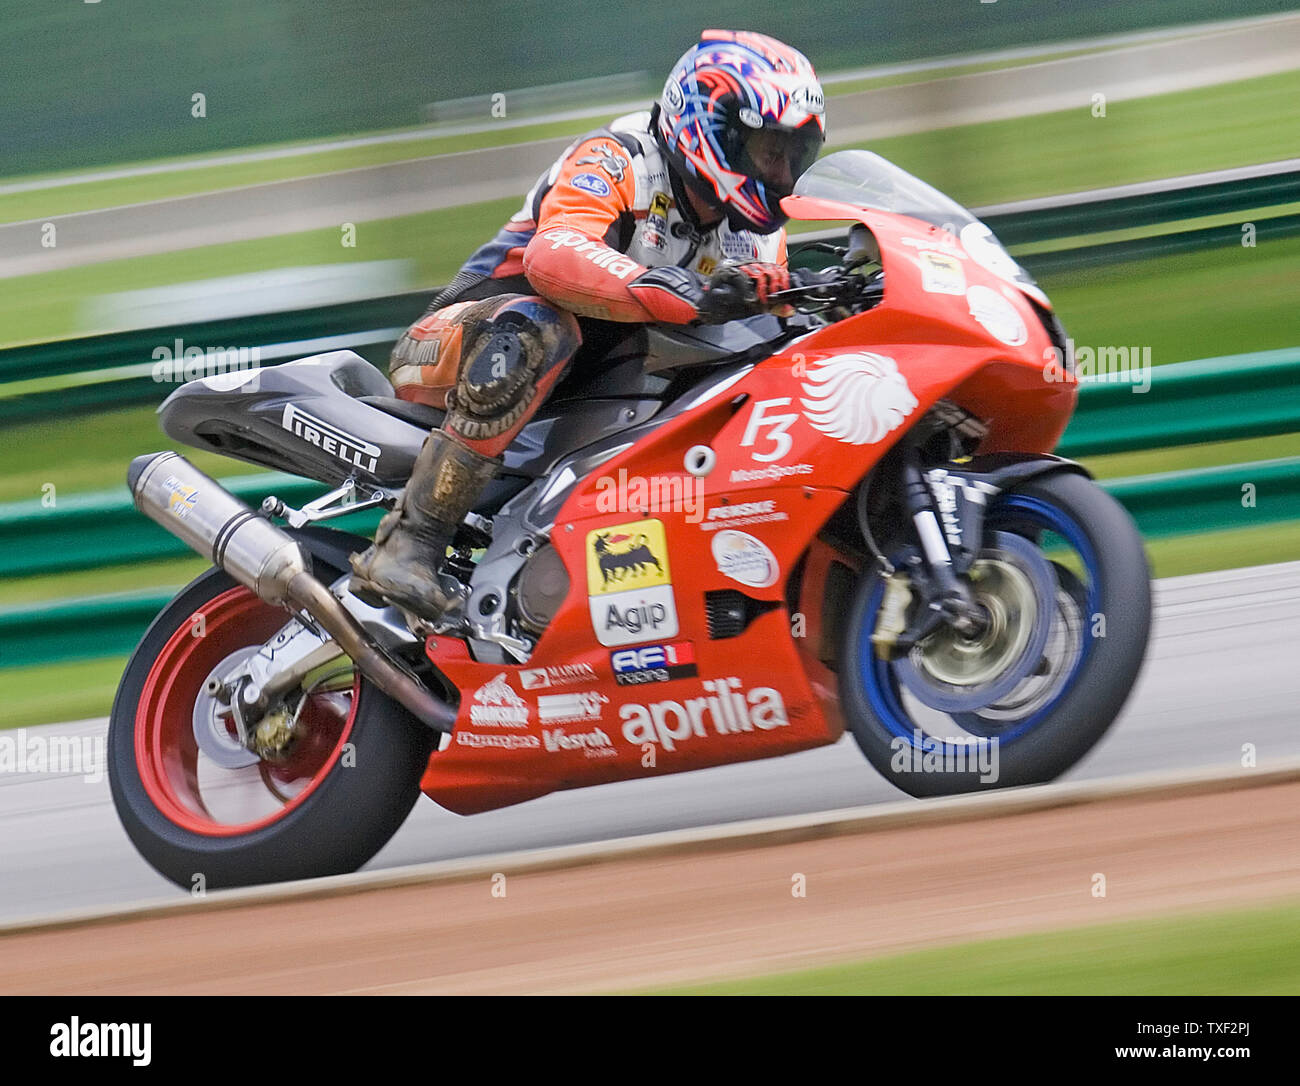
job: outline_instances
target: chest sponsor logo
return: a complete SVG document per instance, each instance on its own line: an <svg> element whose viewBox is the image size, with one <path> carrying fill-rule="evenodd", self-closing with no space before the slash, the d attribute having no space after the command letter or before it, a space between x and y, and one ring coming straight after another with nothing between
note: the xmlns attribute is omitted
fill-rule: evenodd
<svg viewBox="0 0 1300 1086"><path fill-rule="evenodd" d="M518 728L526 727L529 722L529 709L527 703L509 686L504 671L475 691L470 709L471 724L477 727L495 727Z"/></svg>
<svg viewBox="0 0 1300 1086"><path fill-rule="evenodd" d="M696 268L702 275L708 275L712 273L717 266L717 261L711 257L701 256L696 263Z"/></svg>
<svg viewBox="0 0 1300 1086"><path fill-rule="evenodd" d="M665 751L674 751L680 743L714 734L722 736L771 730L789 725L790 719L780 693L772 687L759 687L744 692L740 679L732 677L701 682L704 695L680 700L662 700L647 704L628 704L621 707L622 733L626 741L638 746L648 743L661 745Z"/></svg>
<svg viewBox="0 0 1300 1086"><path fill-rule="evenodd" d="M542 689L557 686L562 686L585 682L596 681L598 677L590 664L578 663L577 664L555 665L542 668L526 669L520 672L520 682L524 690Z"/></svg>
<svg viewBox="0 0 1300 1086"><path fill-rule="evenodd" d="M575 692L565 694L541 695L538 699L538 710L539 722L544 725L551 725L600 721L602 714L602 708L609 700L607 696L596 692Z"/></svg>
<svg viewBox="0 0 1300 1086"><path fill-rule="evenodd" d="M720 235L720 243L723 254L729 259L744 262L752 261L758 257L758 247L752 235L746 232L734 233L723 231Z"/></svg>
<svg viewBox="0 0 1300 1086"><path fill-rule="evenodd" d="M549 752L570 751L582 751L586 758L614 757L617 752L610 736L602 729L598 727L588 732L575 732L558 729L543 729L542 737L544 749Z"/></svg>
<svg viewBox="0 0 1300 1086"><path fill-rule="evenodd" d="M766 500L765 501L747 502L716 506L709 509L706 518L699 524L702 531L714 531L720 528L789 520L788 512L776 509L776 501Z"/></svg>
<svg viewBox="0 0 1300 1086"><path fill-rule="evenodd" d="M618 685L638 685L651 682L661 682L696 676L698 672L694 659L693 645L689 642L649 645L617 651L610 654L611 667Z"/></svg>
<svg viewBox="0 0 1300 1086"><path fill-rule="evenodd" d="M851 445L874 444L900 426L919 404L893 358L868 352L859 352L829 357L808 368L802 403L804 416L815 429L828 436Z"/></svg>
<svg viewBox="0 0 1300 1086"><path fill-rule="evenodd" d="M641 266L637 262L584 235L580 232L561 228L545 231L540 237L551 243L552 249L571 248L579 255L618 278L624 280Z"/></svg>
<svg viewBox="0 0 1300 1086"><path fill-rule="evenodd" d="M920 251L917 257L922 276L922 287L925 292L961 296L966 293L966 279L960 262L955 256L933 251Z"/></svg>
<svg viewBox="0 0 1300 1086"><path fill-rule="evenodd" d="M308 443L345 462L371 472L375 470L381 451L379 447L352 435L290 403L285 405L281 420L281 426Z"/></svg>
<svg viewBox="0 0 1300 1086"><path fill-rule="evenodd" d="M575 174L568 183L573 187L601 197L609 196L611 191L608 183L603 179L590 173Z"/></svg>
<svg viewBox="0 0 1300 1086"><path fill-rule="evenodd" d="M723 529L712 538L711 550L719 571L729 578L752 588L765 588L775 584L779 578L780 572L778 563L772 551L758 539L746 533L730 529Z"/></svg>
<svg viewBox="0 0 1300 1086"><path fill-rule="evenodd" d="M601 644L610 647L673 636L679 631L663 522L657 519L647 519L590 531L586 537L586 550L589 605L593 627Z"/></svg>

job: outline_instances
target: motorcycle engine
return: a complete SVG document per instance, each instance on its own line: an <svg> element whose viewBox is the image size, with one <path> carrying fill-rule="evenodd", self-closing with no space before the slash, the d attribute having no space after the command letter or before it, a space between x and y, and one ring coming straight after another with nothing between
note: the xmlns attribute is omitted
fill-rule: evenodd
<svg viewBox="0 0 1300 1086"><path fill-rule="evenodd" d="M520 570L514 585L515 609L519 624L537 635L542 633L550 623L569 591L570 580L558 553L552 544L546 543L531 555Z"/></svg>

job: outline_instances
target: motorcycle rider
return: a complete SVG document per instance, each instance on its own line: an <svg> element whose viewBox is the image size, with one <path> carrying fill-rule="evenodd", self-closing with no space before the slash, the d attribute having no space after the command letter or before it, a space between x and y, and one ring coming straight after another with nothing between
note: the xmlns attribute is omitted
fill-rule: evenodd
<svg viewBox="0 0 1300 1086"><path fill-rule="evenodd" d="M500 457L558 382L581 344L610 322L716 323L763 312L770 294L789 286L781 200L815 159L824 141L823 94L812 65L800 52L760 33L707 30L676 64L652 110L623 117L572 144L528 193L521 210L486 244L479 248L394 348L389 369L399 397L447 408L446 420L427 438L397 505L379 524L373 547L352 557L352 590L372 603L384 600L433 621L455 601L437 575L451 538L502 462Z"/></svg>

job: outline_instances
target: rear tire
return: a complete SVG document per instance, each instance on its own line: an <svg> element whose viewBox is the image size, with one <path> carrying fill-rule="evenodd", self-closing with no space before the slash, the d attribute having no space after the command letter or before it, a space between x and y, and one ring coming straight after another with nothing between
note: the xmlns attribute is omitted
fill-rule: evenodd
<svg viewBox="0 0 1300 1086"><path fill-rule="evenodd" d="M357 674L350 689L314 694L308 711L321 725L295 747L297 762L287 767L264 762L224 771L196 748L192 707L212 667L233 652L260 643L289 619L287 612L264 603L222 571L213 568L196 579L156 618L128 663L112 708L108 737L109 774L113 801L127 833L143 857L170 881L192 890L301 879L353 871L370 859L399 828L419 795L419 781L437 736ZM211 810L243 788L269 812L252 819L224 816ZM259 775L267 795L256 793ZM341 575L325 569L328 580Z"/></svg>
<svg viewBox="0 0 1300 1086"><path fill-rule="evenodd" d="M864 576L857 587L840 646L840 690L846 721L863 754L884 777L906 792L919 797L948 795L1046 782L1068 770L1100 740L1127 700L1143 663L1151 621L1150 574L1141 538L1124 507L1093 483L1079 474L1060 472L1030 480L998 498L988 511L986 539L995 531L1011 532L1036 541L1045 531L1075 547L1087 576L1082 585L1085 604L1075 660L1061 670L1059 690L1021 719L1000 719L982 709L944 716L906 698L895 664L876 659L871 641L884 593L884 578L878 569ZM1080 581L1062 576L1057 565L1058 600L1079 599ZM972 768L973 742L996 740L979 768ZM1064 626L1065 602L1051 620Z"/></svg>

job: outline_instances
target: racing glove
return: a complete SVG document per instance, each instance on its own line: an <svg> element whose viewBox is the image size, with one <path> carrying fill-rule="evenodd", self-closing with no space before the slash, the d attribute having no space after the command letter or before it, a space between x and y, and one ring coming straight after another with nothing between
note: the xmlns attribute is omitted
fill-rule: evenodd
<svg viewBox="0 0 1300 1086"><path fill-rule="evenodd" d="M627 287L655 319L669 323L721 323L769 311L770 295L791 286L789 272L783 265L769 263L752 263L741 265L724 265L707 278L698 273L674 265L649 269Z"/></svg>

